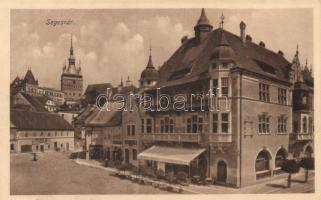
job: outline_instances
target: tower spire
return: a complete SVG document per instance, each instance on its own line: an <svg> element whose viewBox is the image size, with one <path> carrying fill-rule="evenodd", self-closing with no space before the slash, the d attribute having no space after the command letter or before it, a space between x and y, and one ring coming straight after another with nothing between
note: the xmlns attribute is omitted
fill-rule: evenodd
<svg viewBox="0 0 321 200"><path fill-rule="evenodd" d="M149 58L146 68L154 68L152 60L152 56L151 52L152 52L151 44L150 42L149 53Z"/></svg>
<svg viewBox="0 0 321 200"><path fill-rule="evenodd" d="M220 24L220 28L223 29L224 21L225 18L222 11L222 14L220 18L221 20L219 24Z"/></svg>
<svg viewBox="0 0 321 200"><path fill-rule="evenodd" d="M70 51L70 55L73 55L73 44L72 37L73 35L71 33L71 44Z"/></svg>

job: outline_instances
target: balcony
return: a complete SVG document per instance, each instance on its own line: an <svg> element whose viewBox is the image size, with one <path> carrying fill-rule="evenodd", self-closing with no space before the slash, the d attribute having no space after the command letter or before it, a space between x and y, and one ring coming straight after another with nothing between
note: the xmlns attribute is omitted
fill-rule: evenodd
<svg viewBox="0 0 321 200"><path fill-rule="evenodd" d="M232 134L222 133L217 133L219 134L213 133L211 134L209 134L209 142L212 143L228 143L232 142Z"/></svg>
<svg viewBox="0 0 321 200"><path fill-rule="evenodd" d="M194 142L199 143L200 141L200 133L154 133L152 134L143 134L142 137L143 140L159 141L163 141L180 142Z"/></svg>
<svg viewBox="0 0 321 200"><path fill-rule="evenodd" d="M296 134L296 140L302 141L307 140L312 140L313 138L313 134L309 133L298 133L300 134Z"/></svg>

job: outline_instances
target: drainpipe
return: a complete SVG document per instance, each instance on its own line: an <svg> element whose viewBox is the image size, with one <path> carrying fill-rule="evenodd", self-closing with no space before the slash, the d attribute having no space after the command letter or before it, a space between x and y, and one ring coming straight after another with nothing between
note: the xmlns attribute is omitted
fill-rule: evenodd
<svg viewBox="0 0 321 200"><path fill-rule="evenodd" d="M240 73L240 137L239 142L240 140L239 149L239 170L240 168L239 174L239 178L240 180L239 185L240 183L239 187L241 187L242 183L241 178L242 180L241 176L242 177L241 175L242 171L242 147L241 149L242 141L242 70Z"/></svg>

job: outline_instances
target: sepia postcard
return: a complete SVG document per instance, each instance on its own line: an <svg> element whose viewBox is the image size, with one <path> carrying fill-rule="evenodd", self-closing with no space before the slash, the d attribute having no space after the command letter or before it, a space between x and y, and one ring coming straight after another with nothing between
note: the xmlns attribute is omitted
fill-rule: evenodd
<svg viewBox="0 0 321 200"><path fill-rule="evenodd" d="M318 152L320 152L318 141L319 84L317 79L320 69L320 1L252 1L194 1L122 1L118 2L40 1L27 2L23 1L3 2L1 6L4 31L1 35L2 51L2 112L1 170L1 199L101 199L142 198L261 199L307 198L318 199L320 186Z"/></svg>

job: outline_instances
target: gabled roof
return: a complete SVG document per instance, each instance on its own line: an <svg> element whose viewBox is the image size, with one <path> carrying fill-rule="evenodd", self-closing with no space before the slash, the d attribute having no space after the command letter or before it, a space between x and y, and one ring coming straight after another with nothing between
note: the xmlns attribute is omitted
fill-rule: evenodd
<svg viewBox="0 0 321 200"><path fill-rule="evenodd" d="M29 84L38 85L38 80L37 82L31 70L29 69L26 74L24 78L24 82Z"/></svg>
<svg viewBox="0 0 321 200"><path fill-rule="evenodd" d="M65 120L57 114L50 113L46 112L38 112L22 110L11 109L10 112L10 120L13 125L18 129L23 130L74 130L74 128Z"/></svg>
<svg viewBox="0 0 321 200"><path fill-rule="evenodd" d="M211 63L211 58L212 50L220 43L220 31L224 31L224 35L226 40L235 53L234 59L236 63L236 66L246 70L252 72L283 81L289 82L287 77L288 73L287 72L291 64L283 56L247 40L244 46L239 36L221 29L213 30L204 41L200 43L194 38L192 38L183 43L169 59L162 66L159 71L160 74L158 83L155 87L160 87L164 84L170 85L172 81L184 82L184 79L190 79L195 77L200 79L205 77ZM178 72L183 72L178 76L177 77ZM273 71L271 74L271 67Z"/></svg>
<svg viewBox="0 0 321 200"><path fill-rule="evenodd" d="M95 111L95 115L84 125L87 126L102 126L106 127L115 126L120 126L122 121L122 112L120 111L108 111L105 109L100 110L100 109L97 108Z"/></svg>

